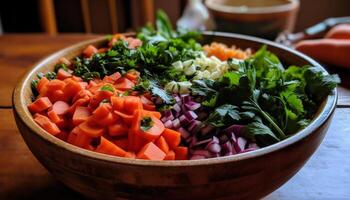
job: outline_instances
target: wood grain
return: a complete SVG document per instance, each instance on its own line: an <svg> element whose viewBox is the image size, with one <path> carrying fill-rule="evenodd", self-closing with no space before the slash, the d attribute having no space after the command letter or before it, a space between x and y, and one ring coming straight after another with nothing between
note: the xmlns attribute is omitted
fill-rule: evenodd
<svg viewBox="0 0 350 200"><path fill-rule="evenodd" d="M0 107L9 107L12 105L11 98L13 88L26 71L41 59L50 54L63 48L78 42L81 41L97 37L97 35L92 35L72 34L52 36L41 34L29 34L23 35L19 34L15 35L6 35L0 36L0 103Z"/></svg>
<svg viewBox="0 0 350 200"><path fill-rule="evenodd" d="M350 184L350 158L346 155L350 155L350 138L348 134L350 131L350 124L346 122L350 117L350 108L338 108L336 112L326 138L321 146L310 160L300 172L288 182L279 189L264 199L267 200L273 200L282 199L286 200L303 199L350 199L350 191L347 189ZM0 109L0 174L0 199L68 199L78 199L82 197L68 189L52 177L40 164L34 157L24 143L16 127L11 109Z"/></svg>

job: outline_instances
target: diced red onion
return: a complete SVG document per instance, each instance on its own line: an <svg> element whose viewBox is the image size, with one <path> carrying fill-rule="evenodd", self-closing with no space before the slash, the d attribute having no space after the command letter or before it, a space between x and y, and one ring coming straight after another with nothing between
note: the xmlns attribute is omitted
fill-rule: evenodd
<svg viewBox="0 0 350 200"><path fill-rule="evenodd" d="M217 143L211 143L213 144L209 144L207 147L208 150L213 153L219 153L221 150L221 146Z"/></svg>
<svg viewBox="0 0 350 200"><path fill-rule="evenodd" d="M214 128L215 130L215 127L209 124L207 125L200 130L202 135L205 135L212 131Z"/></svg>
<svg viewBox="0 0 350 200"><path fill-rule="evenodd" d="M165 127L170 129L173 128L173 124L171 120L167 120L169 121L164 122L164 125Z"/></svg>
<svg viewBox="0 0 350 200"><path fill-rule="evenodd" d="M180 120L176 118L175 120L174 118L173 122L172 120L173 128L177 129L180 128L181 124L180 125Z"/></svg>
<svg viewBox="0 0 350 200"><path fill-rule="evenodd" d="M180 104L182 103L180 102L182 102L180 97L178 95L174 94L173 97L176 102Z"/></svg>
<svg viewBox="0 0 350 200"><path fill-rule="evenodd" d="M180 127L178 130L181 134L182 138L186 139L190 137L190 133L186 130L184 128Z"/></svg>
<svg viewBox="0 0 350 200"><path fill-rule="evenodd" d="M206 150L194 150L192 154L194 155L198 155L205 156L207 158L211 157L211 154Z"/></svg>
<svg viewBox="0 0 350 200"><path fill-rule="evenodd" d="M234 124L236 125L232 125L224 130L224 132L229 133L233 132L236 136L241 136L244 134L242 133L243 131L244 126L242 125L238 125Z"/></svg>
<svg viewBox="0 0 350 200"><path fill-rule="evenodd" d="M184 126L188 125L190 122L190 121L185 115L181 115L179 118L181 125Z"/></svg>
<svg viewBox="0 0 350 200"><path fill-rule="evenodd" d="M230 142L231 141L229 141L225 142L225 143L221 145L222 151L222 152L224 155L228 153L232 153L233 150L232 145Z"/></svg>
<svg viewBox="0 0 350 200"><path fill-rule="evenodd" d="M198 141L193 145L196 146L197 146L208 143L212 141L212 138L209 138L209 139Z"/></svg>
<svg viewBox="0 0 350 200"><path fill-rule="evenodd" d="M234 146L235 149L238 153L246 149L245 148L245 147L247 143L247 140L241 137L239 137L238 136L237 141Z"/></svg>
<svg viewBox="0 0 350 200"><path fill-rule="evenodd" d="M188 127L188 131L194 134L197 130L198 126L202 123L201 122L196 120L192 120L189 125Z"/></svg>
<svg viewBox="0 0 350 200"><path fill-rule="evenodd" d="M194 111L195 110L201 107L201 104L193 101L190 101L184 104L187 109L190 110Z"/></svg>
<svg viewBox="0 0 350 200"><path fill-rule="evenodd" d="M163 117L161 119L162 122L164 123L169 120L174 120L174 117L171 111L172 110L166 110L165 112L164 110Z"/></svg>
<svg viewBox="0 0 350 200"><path fill-rule="evenodd" d="M174 104L172 109L177 113L180 113L181 112L181 108L179 104Z"/></svg>
<svg viewBox="0 0 350 200"><path fill-rule="evenodd" d="M253 151L258 149L256 148L248 148L240 152L241 153Z"/></svg>
<svg viewBox="0 0 350 200"><path fill-rule="evenodd" d="M194 111L187 111L184 113L185 115L190 121L193 120L197 119L198 116L197 115Z"/></svg>
<svg viewBox="0 0 350 200"><path fill-rule="evenodd" d="M183 94L181 95L181 99L184 105L185 104L188 102L192 101L192 99L190 95L188 94Z"/></svg>

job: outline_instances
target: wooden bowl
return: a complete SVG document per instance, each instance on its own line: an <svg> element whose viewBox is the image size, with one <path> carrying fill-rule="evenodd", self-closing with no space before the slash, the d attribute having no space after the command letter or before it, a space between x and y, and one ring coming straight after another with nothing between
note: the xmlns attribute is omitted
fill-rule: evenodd
<svg viewBox="0 0 350 200"><path fill-rule="evenodd" d="M59 180L72 189L90 198L114 199L119 198L144 199L206 199L210 198L247 199L253 199L265 196L279 187L294 175L305 163L315 151L324 137L329 125L336 105L337 95L336 90L324 101L316 116L309 126L287 139L276 144L254 151L232 156L200 160L182 161L150 161L115 157L97 153L79 148L58 139L41 129L33 120L27 106L31 101L32 93L30 87L31 81L38 72L52 71L54 65L60 57L64 56L70 58L80 54L83 48L90 44L99 46L107 41L104 37L94 40L83 42L60 51L44 59L28 72L15 89L13 95L14 112L17 125L27 145L38 160ZM258 49L261 45L266 44L269 50L278 55L285 64L312 65L322 68L318 63L303 54L269 41L241 35L218 33L205 33L206 39L210 39L230 45L234 44L239 47Z"/></svg>
<svg viewBox="0 0 350 200"><path fill-rule="evenodd" d="M206 5L214 17L218 31L230 32L242 34L252 35L272 40L275 39L280 32L291 32L293 31L299 7L299 0L206 0Z"/></svg>

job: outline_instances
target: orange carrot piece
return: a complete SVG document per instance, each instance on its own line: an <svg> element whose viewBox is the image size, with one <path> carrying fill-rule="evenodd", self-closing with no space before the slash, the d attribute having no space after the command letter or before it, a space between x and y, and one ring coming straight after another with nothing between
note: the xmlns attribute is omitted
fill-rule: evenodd
<svg viewBox="0 0 350 200"><path fill-rule="evenodd" d="M175 159L178 160L187 160L188 158L188 148L186 147L179 146L175 148L174 149L175 155Z"/></svg>
<svg viewBox="0 0 350 200"><path fill-rule="evenodd" d="M138 151L137 158L149 160L164 160L164 159L166 155L165 153L152 142L148 142L139 152Z"/></svg>
<svg viewBox="0 0 350 200"><path fill-rule="evenodd" d="M83 89L81 85L78 82L74 81L69 81L71 82L67 83L63 90L65 94L68 99L72 98L77 94Z"/></svg>
<svg viewBox="0 0 350 200"><path fill-rule="evenodd" d="M106 104L102 104L93 111L93 117L95 120L99 120L103 118L109 114L110 112L109 108Z"/></svg>
<svg viewBox="0 0 350 200"><path fill-rule="evenodd" d="M118 123L113 124L108 127L108 131L109 135L113 137L117 136L121 136L126 135L128 134L128 130L129 128L127 126L120 122L116 122Z"/></svg>
<svg viewBox="0 0 350 200"><path fill-rule="evenodd" d="M85 106L89 103L89 99L87 98L82 98L80 99L73 103L74 104L70 106L70 108L65 112L70 116L72 116L74 113L76 109L76 107L81 106Z"/></svg>
<svg viewBox="0 0 350 200"><path fill-rule="evenodd" d="M76 139L78 132L80 132L80 130L78 126L76 126L76 127L72 129L68 136L67 141L69 143L74 145L74 143Z"/></svg>
<svg viewBox="0 0 350 200"><path fill-rule="evenodd" d="M119 79L118 79L115 84L115 87L120 90L126 90L130 89L135 86L135 83L134 83L130 80L124 77L123 77Z"/></svg>
<svg viewBox="0 0 350 200"><path fill-rule="evenodd" d="M163 136L161 136L156 140L155 145L158 146L166 155L169 151L169 147L166 141Z"/></svg>
<svg viewBox="0 0 350 200"><path fill-rule="evenodd" d="M180 144L181 140L181 133L178 132L174 130L165 128L164 133L163 131L162 135L165 139L166 140L168 145L169 145L170 149L174 149Z"/></svg>
<svg viewBox="0 0 350 200"><path fill-rule="evenodd" d="M138 71L134 70L129 70L125 75L126 78L135 83L137 83L140 73Z"/></svg>
<svg viewBox="0 0 350 200"><path fill-rule="evenodd" d="M120 147L121 148L125 150L128 150L128 138L123 138L119 139L113 140L113 143Z"/></svg>
<svg viewBox="0 0 350 200"><path fill-rule="evenodd" d="M80 130L86 134L91 137L98 137L103 135L104 129L93 125L92 126L91 121L89 124L89 118L88 120L82 123L78 126Z"/></svg>
<svg viewBox="0 0 350 200"><path fill-rule="evenodd" d="M46 94L52 103L56 102L57 101L68 101L68 97L67 99L63 91L61 90L48 90L50 91L46 92ZM47 89L49 88L44 88Z"/></svg>
<svg viewBox="0 0 350 200"><path fill-rule="evenodd" d="M81 106L77 106L73 115L72 120L74 125L76 126L85 121L86 121L91 114L90 110L86 107Z"/></svg>
<svg viewBox="0 0 350 200"><path fill-rule="evenodd" d="M56 135L60 133L61 132L57 125L52 122L51 122L49 118L45 116L40 114L36 114L34 118L34 121L38 124L45 130L49 133L53 135Z"/></svg>
<svg viewBox="0 0 350 200"><path fill-rule="evenodd" d="M37 90L40 94L41 92L41 90L45 87L48 82L49 84L49 80L45 77L44 77L40 79L37 85Z"/></svg>
<svg viewBox="0 0 350 200"><path fill-rule="evenodd" d="M63 119L60 115L58 115L55 111L51 109L51 110L47 112L47 114L51 121L57 125L58 123L62 123Z"/></svg>
<svg viewBox="0 0 350 200"><path fill-rule="evenodd" d="M123 157L128 158L134 158L132 159L136 158L136 156L134 152L126 152L125 156Z"/></svg>
<svg viewBox="0 0 350 200"><path fill-rule="evenodd" d="M175 160L175 152L173 150L169 150L171 151L167 151L169 152L167 153L165 158L163 159L166 160Z"/></svg>
<svg viewBox="0 0 350 200"><path fill-rule="evenodd" d="M97 48L92 45L87 46L85 49L84 49L82 53L84 57L89 58L91 57L98 52Z"/></svg>
<svg viewBox="0 0 350 200"><path fill-rule="evenodd" d="M144 116L153 116L158 119L162 118L161 117L161 113L156 111L152 111L144 110L142 111Z"/></svg>
<svg viewBox="0 0 350 200"><path fill-rule="evenodd" d="M89 90L81 90L80 92L73 97L72 101L73 103L77 101L78 99L83 98L87 98L88 96L89 100L93 95Z"/></svg>
<svg viewBox="0 0 350 200"><path fill-rule="evenodd" d="M135 96L126 96L124 102L124 109L126 113L130 114L134 113L134 111L139 109L143 107L142 106L140 98Z"/></svg>
<svg viewBox="0 0 350 200"><path fill-rule="evenodd" d="M65 87L66 83L64 81L56 79L49 81L46 85L50 91L58 90L62 90Z"/></svg>
<svg viewBox="0 0 350 200"><path fill-rule="evenodd" d="M67 141L69 134L69 133L65 131L61 131L59 134L55 135L56 137L64 141Z"/></svg>
<svg viewBox="0 0 350 200"><path fill-rule="evenodd" d="M105 99L109 100L112 95L113 95L113 92L107 91L100 91L102 90L98 91L91 97L89 105L90 108L94 108L98 107L99 104Z"/></svg>
<svg viewBox="0 0 350 200"><path fill-rule="evenodd" d="M62 115L66 113L70 106L69 105L69 104L63 101L56 101L52 106L52 110L58 115Z"/></svg>
<svg viewBox="0 0 350 200"><path fill-rule="evenodd" d="M38 113L44 111L52 106L52 104L48 97L41 97L37 99L32 103L28 105L28 108L31 113Z"/></svg>
<svg viewBox="0 0 350 200"><path fill-rule="evenodd" d="M95 151L100 153L112 155L117 156L124 157L126 153L123 149L106 139L102 136L101 137L101 141L99 145L98 146Z"/></svg>
<svg viewBox="0 0 350 200"><path fill-rule="evenodd" d="M126 125L130 125L131 124L133 119L134 119L134 116L132 115L128 115L118 111L114 110L113 112L121 118L126 124Z"/></svg>
<svg viewBox="0 0 350 200"><path fill-rule="evenodd" d="M158 138L163 132L165 128L163 123L158 119L153 116L148 116L151 117L152 121L153 124L151 128L145 131L139 130L141 131L140 135L144 138L150 141L152 141ZM168 139L166 138L165 138L166 140Z"/></svg>
<svg viewBox="0 0 350 200"><path fill-rule="evenodd" d="M57 75L57 79L61 80L65 80L64 79L72 77L72 74L69 72L61 68L61 69L58 70Z"/></svg>
<svg viewBox="0 0 350 200"><path fill-rule="evenodd" d="M90 143L91 145L92 137L88 135L82 131L78 131L78 132L75 139L73 144L76 146L86 149L89 149Z"/></svg>
<svg viewBox="0 0 350 200"><path fill-rule="evenodd" d="M125 98L123 97L112 96L110 99L114 110L118 111L122 111L124 108L124 102Z"/></svg>

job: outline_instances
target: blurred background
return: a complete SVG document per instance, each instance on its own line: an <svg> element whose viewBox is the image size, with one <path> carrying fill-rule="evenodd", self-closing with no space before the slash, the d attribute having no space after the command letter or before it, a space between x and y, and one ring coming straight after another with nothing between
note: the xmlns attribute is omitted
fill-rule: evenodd
<svg viewBox="0 0 350 200"><path fill-rule="evenodd" d="M25 1L0 1L0 34L13 33L31 33L44 32L49 34L66 33L105 33L124 32L134 30L149 21L153 21L155 11L160 8L165 10L174 24L181 16L189 0L27 0ZM300 0L300 4L295 23L295 31L299 31L320 21L329 17L333 17L350 15L350 0ZM259 0L262 4L270 2L270 0ZM243 0L239 0L239 2L246 2Z"/></svg>

